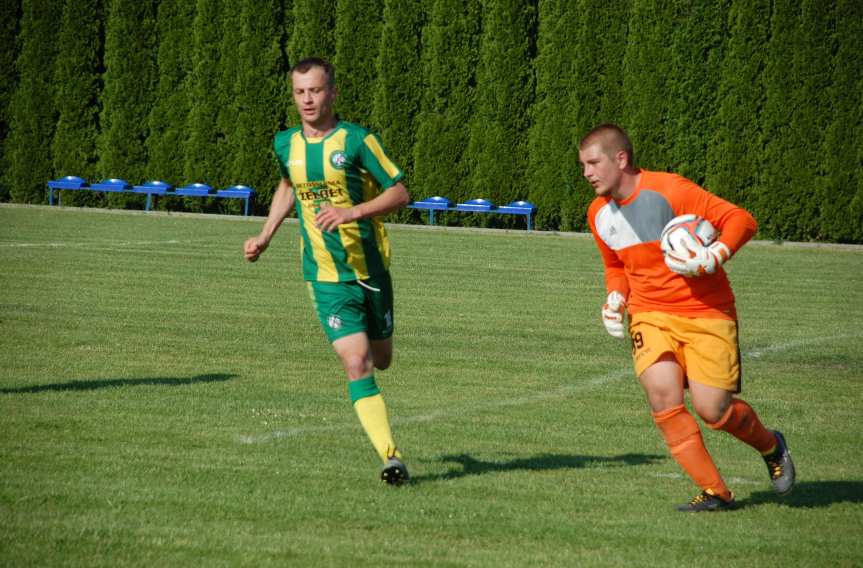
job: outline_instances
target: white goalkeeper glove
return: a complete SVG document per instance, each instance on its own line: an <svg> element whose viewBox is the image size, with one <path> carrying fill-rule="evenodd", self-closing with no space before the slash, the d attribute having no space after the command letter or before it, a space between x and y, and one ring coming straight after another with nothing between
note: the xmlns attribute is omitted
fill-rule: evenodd
<svg viewBox="0 0 863 568"><path fill-rule="evenodd" d="M712 274L731 256L731 252L726 244L716 241L708 246L692 247L692 250L683 253L679 253L672 250L665 253L665 263L671 271L686 277L699 277L705 274Z"/></svg>
<svg viewBox="0 0 863 568"><path fill-rule="evenodd" d="M625 329L624 320L626 304L624 296L619 291L612 291L608 296L606 302L603 306L601 311L603 323L607 331L611 336L621 339L625 337Z"/></svg>

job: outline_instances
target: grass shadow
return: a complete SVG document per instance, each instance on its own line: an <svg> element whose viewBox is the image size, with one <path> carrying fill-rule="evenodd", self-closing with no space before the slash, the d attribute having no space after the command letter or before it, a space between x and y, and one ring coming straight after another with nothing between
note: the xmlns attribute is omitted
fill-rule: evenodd
<svg viewBox="0 0 863 568"><path fill-rule="evenodd" d="M779 496L770 491L761 491L753 493L746 499L737 501L739 508L752 507L767 504L775 504L795 508L815 508L828 507L834 504L843 503L849 503L856 504L863 503L863 481L813 481L797 483L794 487L793 492L785 497Z"/></svg>
<svg viewBox="0 0 863 568"><path fill-rule="evenodd" d="M58 383L11 388L0 388L0 394L34 394L46 392L77 391L84 391L118 387L137 386L185 386L200 383L220 382L229 380L239 376L235 374L219 373L197 375L189 378L155 377L149 378L114 379L100 380L75 380L64 383Z"/></svg>
<svg viewBox="0 0 863 568"><path fill-rule="evenodd" d="M460 466L443 473L412 477L412 483L417 483L450 480L472 475L480 475L492 473L521 470L528 471L545 471L563 469L577 469L594 466L611 467L649 465L668 459L663 455L641 454L626 454L618 456L601 456L550 454L543 454L527 458L521 458L502 462L477 460L468 454L443 455L439 460L444 463L455 463Z"/></svg>

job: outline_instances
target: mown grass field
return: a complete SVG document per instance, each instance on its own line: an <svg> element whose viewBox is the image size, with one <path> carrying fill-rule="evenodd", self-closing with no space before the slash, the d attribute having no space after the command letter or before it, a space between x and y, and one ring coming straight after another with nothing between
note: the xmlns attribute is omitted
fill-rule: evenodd
<svg viewBox="0 0 863 568"><path fill-rule="evenodd" d="M399 489L377 481L379 464L351 409L341 371L315 319L299 270L297 226L287 224L258 264L243 263L241 241L258 231L261 220L5 206L0 215L0 566L651 566L863 566L863 461L859 423L863 414L863 249L751 243L728 266L740 307L745 379L743 394L768 425L784 430L799 471L798 486L787 499L772 495L763 463L754 451L722 433L705 431L705 440L739 500L740 511L690 516L672 510L697 492L668 455L630 368L628 345L607 336L597 316L604 296L598 255L589 237L391 227L396 295L396 359L392 369L377 374L415 482Z"/></svg>

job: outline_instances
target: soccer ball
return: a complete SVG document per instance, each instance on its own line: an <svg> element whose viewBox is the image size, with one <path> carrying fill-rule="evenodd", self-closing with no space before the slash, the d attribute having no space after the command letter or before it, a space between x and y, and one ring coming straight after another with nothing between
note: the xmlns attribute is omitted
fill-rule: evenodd
<svg viewBox="0 0 863 568"><path fill-rule="evenodd" d="M663 229L660 240L660 246L665 256L672 252L685 258L695 257L697 250L709 245L716 239L716 230L708 220L693 214L686 214L673 218Z"/></svg>

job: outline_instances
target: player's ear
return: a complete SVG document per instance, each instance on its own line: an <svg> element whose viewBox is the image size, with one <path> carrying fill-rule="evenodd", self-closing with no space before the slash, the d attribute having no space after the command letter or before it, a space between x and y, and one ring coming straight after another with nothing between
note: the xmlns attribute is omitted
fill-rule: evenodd
<svg viewBox="0 0 863 568"><path fill-rule="evenodd" d="M615 155L616 161L620 170L624 170L629 166L629 162L627 153L623 150L618 150Z"/></svg>

